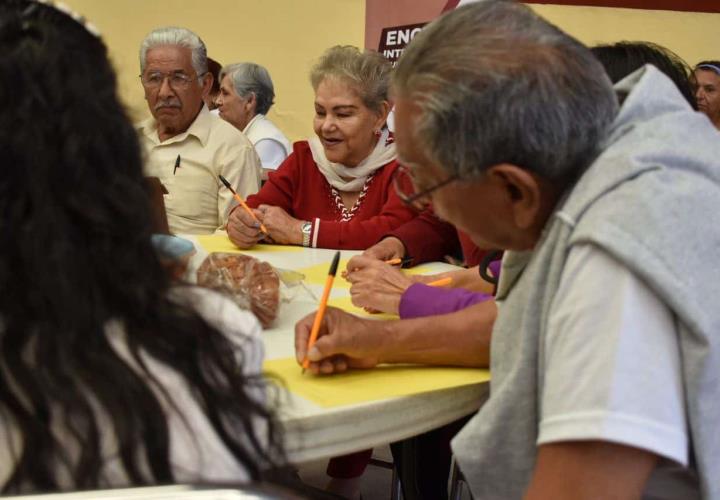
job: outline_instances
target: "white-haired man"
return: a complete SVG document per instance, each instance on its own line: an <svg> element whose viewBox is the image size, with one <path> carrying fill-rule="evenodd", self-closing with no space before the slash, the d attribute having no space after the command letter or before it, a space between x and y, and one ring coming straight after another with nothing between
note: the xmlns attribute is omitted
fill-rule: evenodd
<svg viewBox="0 0 720 500"><path fill-rule="evenodd" d="M211 233L225 225L233 194L219 182L218 175L225 177L243 197L258 191L260 179L260 167L259 160L250 142L241 132L208 111L203 101L210 88L212 79L207 69L207 57L205 45L197 35L184 28L168 27L154 30L143 40L140 50L141 81L152 117L137 125L140 138L146 152L146 175L159 178L168 191L164 200L171 232L196 234Z"/></svg>

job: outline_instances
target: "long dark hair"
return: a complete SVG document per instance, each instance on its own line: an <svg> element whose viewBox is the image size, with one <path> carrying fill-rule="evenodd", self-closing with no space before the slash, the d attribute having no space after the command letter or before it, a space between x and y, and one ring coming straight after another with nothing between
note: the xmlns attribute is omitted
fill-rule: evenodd
<svg viewBox="0 0 720 500"><path fill-rule="evenodd" d="M79 22L50 6L27 0L3 0L0 7L0 294L0 424L16 431L22 443L3 491L54 490L64 487L83 489L105 485L101 444L109 432L118 444L120 466L132 485L167 483L174 480L169 457L169 430L158 393L166 393L144 364L142 352L166 366L182 380L222 441L254 479L280 455L272 414L253 396L262 382L258 377L242 375L242 352L198 314L169 299L170 281L151 247L150 207L143 188L141 155L137 137L116 94L116 80L103 43ZM118 321L125 330L124 343L136 367L132 367L115 352L105 332L110 321ZM105 429L98 423L97 410L108 417ZM10 441L0 444L11 450Z"/></svg>

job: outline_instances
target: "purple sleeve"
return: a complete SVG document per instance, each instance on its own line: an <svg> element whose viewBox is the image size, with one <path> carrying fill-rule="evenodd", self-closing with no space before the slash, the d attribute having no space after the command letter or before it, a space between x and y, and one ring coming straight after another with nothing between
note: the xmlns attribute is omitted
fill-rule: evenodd
<svg viewBox="0 0 720 500"><path fill-rule="evenodd" d="M402 294L399 309L399 315L401 319L405 319L450 313L463 309L472 305L492 299L492 295L483 293L473 292L460 288L447 288L433 287L418 283L414 283Z"/></svg>
<svg viewBox="0 0 720 500"><path fill-rule="evenodd" d="M488 266L488 268L492 274L496 279L499 279L501 268L502 261L500 260L496 260L491 262Z"/></svg>

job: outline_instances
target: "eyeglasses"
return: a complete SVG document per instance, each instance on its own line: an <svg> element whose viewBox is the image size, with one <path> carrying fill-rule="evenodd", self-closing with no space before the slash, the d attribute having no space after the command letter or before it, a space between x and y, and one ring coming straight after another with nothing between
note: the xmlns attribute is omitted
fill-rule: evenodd
<svg viewBox="0 0 720 500"><path fill-rule="evenodd" d="M181 90L186 89L195 78L180 72L171 73L153 72L146 75L140 75L141 82L147 89L156 89L161 87L167 77L170 87L176 90ZM199 80L200 76L196 78Z"/></svg>
<svg viewBox="0 0 720 500"><path fill-rule="evenodd" d="M393 181L393 186L399 198L407 205L419 211L424 210L429 202L429 194L461 178L458 174L453 175L428 188L416 191L415 187L417 183L412 173L412 170L402 165L394 172Z"/></svg>

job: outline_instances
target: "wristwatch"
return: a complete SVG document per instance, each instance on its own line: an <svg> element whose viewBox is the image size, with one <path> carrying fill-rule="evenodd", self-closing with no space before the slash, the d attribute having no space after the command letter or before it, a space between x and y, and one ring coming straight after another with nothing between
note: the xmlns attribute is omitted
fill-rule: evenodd
<svg viewBox="0 0 720 500"><path fill-rule="evenodd" d="M301 226L302 238L302 244L305 248L310 246L310 241L312 229L312 223L308 221L304 221Z"/></svg>

